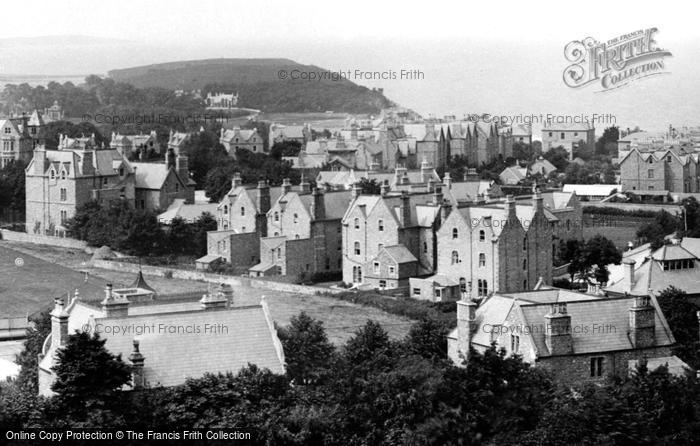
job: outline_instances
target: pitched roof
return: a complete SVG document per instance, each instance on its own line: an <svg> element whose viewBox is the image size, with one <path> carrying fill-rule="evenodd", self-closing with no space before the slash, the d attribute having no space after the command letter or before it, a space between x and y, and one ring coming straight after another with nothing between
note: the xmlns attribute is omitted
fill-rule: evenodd
<svg viewBox="0 0 700 446"><path fill-rule="evenodd" d="M160 190L165 182L171 170L172 169L163 163L147 163L133 162L132 165L135 169L135 187L142 189Z"/></svg>
<svg viewBox="0 0 700 446"><path fill-rule="evenodd" d="M620 350L630 350L635 349L629 337L629 309L633 303L633 299L628 297L604 298L558 289L544 289L546 290L503 294L495 294L483 301L476 311L476 320L477 326L472 338L473 343L487 347L493 342L490 326L508 326L508 330L529 337L534 347L533 356L542 357L552 356L545 342L548 322L544 315L550 314L552 303L566 303L567 313L571 318L573 354L589 354ZM656 300L652 297L651 302L655 311L655 346L668 346L676 343ZM511 315L515 312L520 324L513 324ZM448 336L455 339L457 334L456 328Z"/></svg>
<svg viewBox="0 0 700 446"><path fill-rule="evenodd" d="M584 132L595 129L588 123L558 123L550 121L543 126L542 131L580 131Z"/></svg>
<svg viewBox="0 0 700 446"><path fill-rule="evenodd" d="M185 204L186 199L177 198L179 199L174 199L166 211L158 215L158 221L163 224L169 225L175 217L179 217L190 223L194 222L206 213L216 216L217 212L217 203L203 203Z"/></svg>
<svg viewBox="0 0 700 446"><path fill-rule="evenodd" d="M101 310L79 302L69 310L69 329L81 329L86 324L90 324L106 341L105 347L113 354L120 354L126 359L133 350L133 340L138 338L140 351L144 358L144 375L148 386L171 386L181 384L188 377L200 377L206 373L231 372L235 373L250 363L277 373L284 373L284 357L280 343L265 304L217 310L199 310L159 312L159 305L148 305L153 312L118 318L104 318ZM155 327L150 330L145 329L138 335L129 330L114 333L103 328L115 325L125 325ZM53 361L53 351L48 351L40 366L49 371Z"/></svg>

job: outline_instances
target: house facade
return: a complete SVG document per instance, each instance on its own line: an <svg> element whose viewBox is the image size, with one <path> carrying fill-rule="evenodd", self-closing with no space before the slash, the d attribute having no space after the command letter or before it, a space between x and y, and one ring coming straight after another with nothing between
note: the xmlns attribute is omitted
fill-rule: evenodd
<svg viewBox="0 0 700 446"><path fill-rule="evenodd" d="M160 153L160 146L158 145L156 132L153 129L149 134L127 135L122 135L118 133L112 132L110 143L110 148L117 150L128 158L134 157L138 159L142 159L150 152Z"/></svg>
<svg viewBox="0 0 700 446"><path fill-rule="evenodd" d="M77 208L90 201L96 201L105 206L116 200L126 200L129 204L134 205L136 187L134 169L122 154L112 149L96 149L88 137L78 140L62 137L58 150L47 150L41 145L34 150L34 155L26 169L26 229L28 233L57 236L65 236L65 222L74 216Z"/></svg>
<svg viewBox="0 0 700 446"><path fill-rule="evenodd" d="M552 221L557 220L544 206L542 194L535 194L532 205L518 205L512 196L508 196L505 202L457 208L451 211L437 232L437 266L435 275L425 278L410 278L410 296L419 299L434 301L455 300L472 286L477 296L484 297L496 292L529 290L541 280L550 281L552 276Z"/></svg>
<svg viewBox="0 0 700 446"><path fill-rule="evenodd" d="M477 304L467 292L457 304L457 327L448 336L448 356L455 364L467 366L471 349L482 352L495 343L496 347L505 349L507 355L520 355L525 362L549 371L558 382L568 385L587 383L599 383L611 376L623 377L635 371L640 362L645 362L650 370L665 365L672 374L683 375L689 367L670 352L675 340L655 298L626 296L610 298L565 290L541 288L532 291L494 294Z"/></svg>
<svg viewBox="0 0 700 446"><path fill-rule="evenodd" d="M232 157L236 157L236 150L243 149L256 153L265 153L268 151L264 146L262 136L258 133L257 129L247 130L236 127L232 129L221 129L219 141L225 148L228 154Z"/></svg>
<svg viewBox="0 0 700 446"><path fill-rule="evenodd" d="M25 116L18 121L14 119L6 119L0 120L0 168L4 167L14 161L20 161L29 162L32 157L32 151L34 147L33 140L29 132L28 122L29 118Z"/></svg>
<svg viewBox="0 0 700 446"><path fill-rule="evenodd" d="M351 191L334 191L323 192L318 189L309 192L307 183L303 183L299 191L293 191L288 180L284 180L282 194L267 214L267 236L260 239L260 263L249 269L250 276L295 275L303 272L312 273L327 273L340 272L342 267L342 242L341 219L350 201Z"/></svg>
<svg viewBox="0 0 700 446"><path fill-rule="evenodd" d="M595 127L587 123L560 123L548 122L542 129L542 149L544 153L556 147L562 147L569 153L569 159L573 159L573 151L582 143L592 148L595 143Z"/></svg>
<svg viewBox="0 0 700 446"><path fill-rule="evenodd" d="M429 193L388 192L385 187L382 195L360 195L359 188L355 187L353 199L342 220L343 282L359 287L384 288L406 287L411 276L431 274L435 270L437 249L437 231L440 225L443 199L442 188L438 187Z"/></svg>
<svg viewBox="0 0 700 446"><path fill-rule="evenodd" d="M189 178L188 159L184 154L174 155L168 152L164 163L152 163L132 162L131 165L135 172L135 205L136 209L165 210L177 199L182 199L188 204L194 204L195 182Z"/></svg>
<svg viewBox="0 0 700 446"><path fill-rule="evenodd" d="M250 267L260 262L260 239L267 236L267 213L270 209L273 202L277 201L283 190L279 187L270 187L266 181L260 181L257 186L247 187L242 184L241 175L235 172L232 182L231 188L218 204L216 214L217 230L207 232L207 255L197 260L195 265L199 269L207 269L214 261L222 261L236 267L246 270Z"/></svg>
<svg viewBox="0 0 700 446"><path fill-rule="evenodd" d="M628 151L626 155L620 160L620 180L623 191L658 191L681 192L687 193L700 191L700 183L697 154L682 154L678 151L670 150L664 150L649 152L642 152L635 148Z"/></svg>

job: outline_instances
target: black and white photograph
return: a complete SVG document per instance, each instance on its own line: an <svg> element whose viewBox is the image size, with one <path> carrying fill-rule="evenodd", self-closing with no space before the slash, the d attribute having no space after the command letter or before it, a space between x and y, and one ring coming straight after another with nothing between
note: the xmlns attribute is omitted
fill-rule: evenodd
<svg viewBox="0 0 700 446"><path fill-rule="evenodd" d="M2 5L5 19L0 35L0 444L134 445L175 444L394 446L694 445L700 442L700 47L699 6L678 1L531 2L242 0L29 0Z"/></svg>

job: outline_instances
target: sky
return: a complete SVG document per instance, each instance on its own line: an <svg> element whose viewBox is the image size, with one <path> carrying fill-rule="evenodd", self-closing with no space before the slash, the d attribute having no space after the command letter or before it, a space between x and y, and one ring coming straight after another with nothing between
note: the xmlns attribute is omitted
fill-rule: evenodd
<svg viewBox="0 0 700 446"><path fill-rule="evenodd" d="M373 40L404 38L419 40L461 39L465 36L498 40L545 41L583 35L615 35L626 29L664 26L664 39L671 42L700 36L700 29L695 25L699 7L692 2L658 1L613 2L609 1L565 2L557 1L518 1L476 2L433 0L428 2L380 1L357 0L352 2L322 1L284 1L262 0L254 1L174 0L160 1L126 0L101 2L92 0L29 1L4 4L3 10L6 16L19 15L31 17L30 21L6 21L0 31L0 38L74 34L169 44L248 41L263 42L295 42Z"/></svg>
<svg viewBox="0 0 700 446"><path fill-rule="evenodd" d="M198 0L138 1L126 0L102 2L93 0L30 1L3 4L5 15L31 16L31 20L7 20L0 29L0 73L49 74L103 74L112 69L170 61L225 57L280 57L333 70L392 71L417 69L423 73L421 80L351 80L370 87L382 87L389 98L424 115L478 113L505 114L614 114L619 126L660 130L672 125L700 124L700 28L696 25L700 4L672 0L621 2L591 0L586 2L510 1L477 2L433 0L422 2L388 1L228 1ZM641 29L658 27L657 44L673 53L667 60L669 75L653 77L615 92L599 94L588 88L574 90L563 85L562 74L567 65L563 48L571 41L591 37L603 41ZM75 43L54 36L89 36ZM21 38L52 36L39 42Z"/></svg>

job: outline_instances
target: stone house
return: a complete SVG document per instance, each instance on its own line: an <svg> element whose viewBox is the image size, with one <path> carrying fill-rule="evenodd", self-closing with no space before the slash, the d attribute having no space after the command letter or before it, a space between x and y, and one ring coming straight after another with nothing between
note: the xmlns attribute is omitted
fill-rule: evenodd
<svg viewBox="0 0 700 446"><path fill-rule="evenodd" d="M164 163L152 163L132 162L131 165L135 172L135 205L137 209L166 210L175 199L184 199L186 204L194 204L195 183L189 176L187 157L183 154L173 156L169 151ZM172 163L172 158L176 159Z"/></svg>
<svg viewBox="0 0 700 446"><path fill-rule="evenodd" d="M65 236L65 222L74 216L76 209L90 201L96 201L105 206L115 200L126 200L130 205L134 204L136 187L134 169L122 154L113 149L98 149L89 143L89 137L78 140L61 137L60 150L47 150L42 145L35 148L33 158L27 166L25 175L26 193L26 228L28 233L57 236Z"/></svg>
<svg viewBox="0 0 700 446"><path fill-rule="evenodd" d="M700 191L700 179L698 175L698 160L696 154L686 154L678 150L662 150L651 152L641 152L636 148L630 150L620 161L620 180L623 191L662 191L691 193Z"/></svg>
<svg viewBox="0 0 700 446"><path fill-rule="evenodd" d="M118 150L128 158L135 157L142 159L150 150L156 153L160 153L160 146L158 145L156 132L153 130L148 134L126 135L122 135L118 133L112 132L110 143L110 148Z"/></svg>
<svg viewBox="0 0 700 446"><path fill-rule="evenodd" d="M350 201L351 191L333 191L323 192L318 189L309 192L308 183L302 183L300 191L293 191L287 179L282 185L283 193L267 213L267 236L260 239L260 263L249 269L250 276L295 275L303 272L314 273L325 273L340 272L342 267L342 246L341 219Z"/></svg>
<svg viewBox="0 0 700 446"><path fill-rule="evenodd" d="M436 262L436 234L440 225L443 199L441 187L435 187L433 191L428 193L389 192L386 186L382 189L382 195L360 195L359 187L353 189L353 199L342 220L343 281L346 283L377 288L394 288L406 286L410 277L417 274L424 275L433 273ZM389 267L383 268L382 261L392 260L393 274ZM410 265L415 262L417 266Z"/></svg>
<svg viewBox="0 0 700 446"><path fill-rule="evenodd" d="M573 159L573 151L582 143L586 144L588 147L593 148L595 143L595 130L594 126L588 123L562 123L548 122L543 127L541 132L542 136L542 151L546 152L553 148L562 147L569 153L569 159Z"/></svg>
<svg viewBox="0 0 700 446"><path fill-rule="evenodd" d="M14 119L4 119L0 120L0 168L7 166L12 161L20 161L28 162L32 157L32 151L34 147L33 140L29 132L28 117L25 116L18 121Z"/></svg>
<svg viewBox="0 0 700 446"><path fill-rule="evenodd" d="M627 296L611 298L559 289L539 288L524 292L498 292L476 304L467 292L457 304L457 327L448 336L448 356L455 364L467 366L471 348L482 353L494 343L496 347L505 349L507 355L519 354L525 362L549 371L556 381L569 385L601 382L610 376L625 376L634 371L641 361L645 361L650 370L666 364L672 374L682 375L690 368L670 352L676 342L655 298L646 296L640 297Z"/></svg>
<svg viewBox="0 0 700 446"><path fill-rule="evenodd" d="M213 261L222 261L229 264L246 269L259 263L260 239L267 236L267 213L271 207L271 203L277 200L283 191L280 187L269 187L266 181L260 181L257 186L247 187L242 184L241 175L235 172L232 182L232 187L219 203L216 211L217 230L207 232L207 255L197 260L196 265L198 269L207 269Z"/></svg>
<svg viewBox="0 0 700 446"><path fill-rule="evenodd" d="M530 290L539 280L552 281L552 222L558 220L545 208L541 194L535 194L532 205L518 205L512 196L508 196L505 203L488 203L478 206L459 207L449 212L437 233L436 275L425 278L410 278L410 297L434 301L455 300L470 287L474 287L478 296L483 297L495 292Z"/></svg>
<svg viewBox="0 0 700 446"><path fill-rule="evenodd" d="M222 128L219 141L225 148L227 152L230 156L235 158L237 149L245 149L255 153L267 153L269 149L264 148L263 139L256 129L249 130L237 128L227 129Z"/></svg>
<svg viewBox="0 0 700 446"><path fill-rule="evenodd" d="M190 138L190 134L181 132L175 132L171 129L169 136L167 146L167 150L173 152L176 156L182 152L186 152L184 147L186 143Z"/></svg>
<svg viewBox="0 0 700 446"><path fill-rule="evenodd" d="M301 125L284 125L272 123L269 130L268 143L270 148L276 143L288 141L294 141L300 143L303 149L305 142L311 139L311 128L309 124Z"/></svg>
<svg viewBox="0 0 700 446"><path fill-rule="evenodd" d="M99 333L108 351L116 355L120 354L126 363L132 366L132 384L124 389L177 386L184 383L186 379L200 377L207 373L236 373L251 363L283 375L285 362L283 349L264 300L258 305L236 306L231 287L223 284L203 296L159 295L142 280L127 289L113 289L111 283L106 286L104 299L75 295L68 303L57 297L51 316L51 331L43 345L38 364L39 395L53 396L51 387L56 377L52 368L57 364L56 357L58 351L66 345L69 334L88 329L88 333ZM116 325L136 327L140 330L106 330ZM171 330L178 327L191 329L178 331L175 336Z"/></svg>

